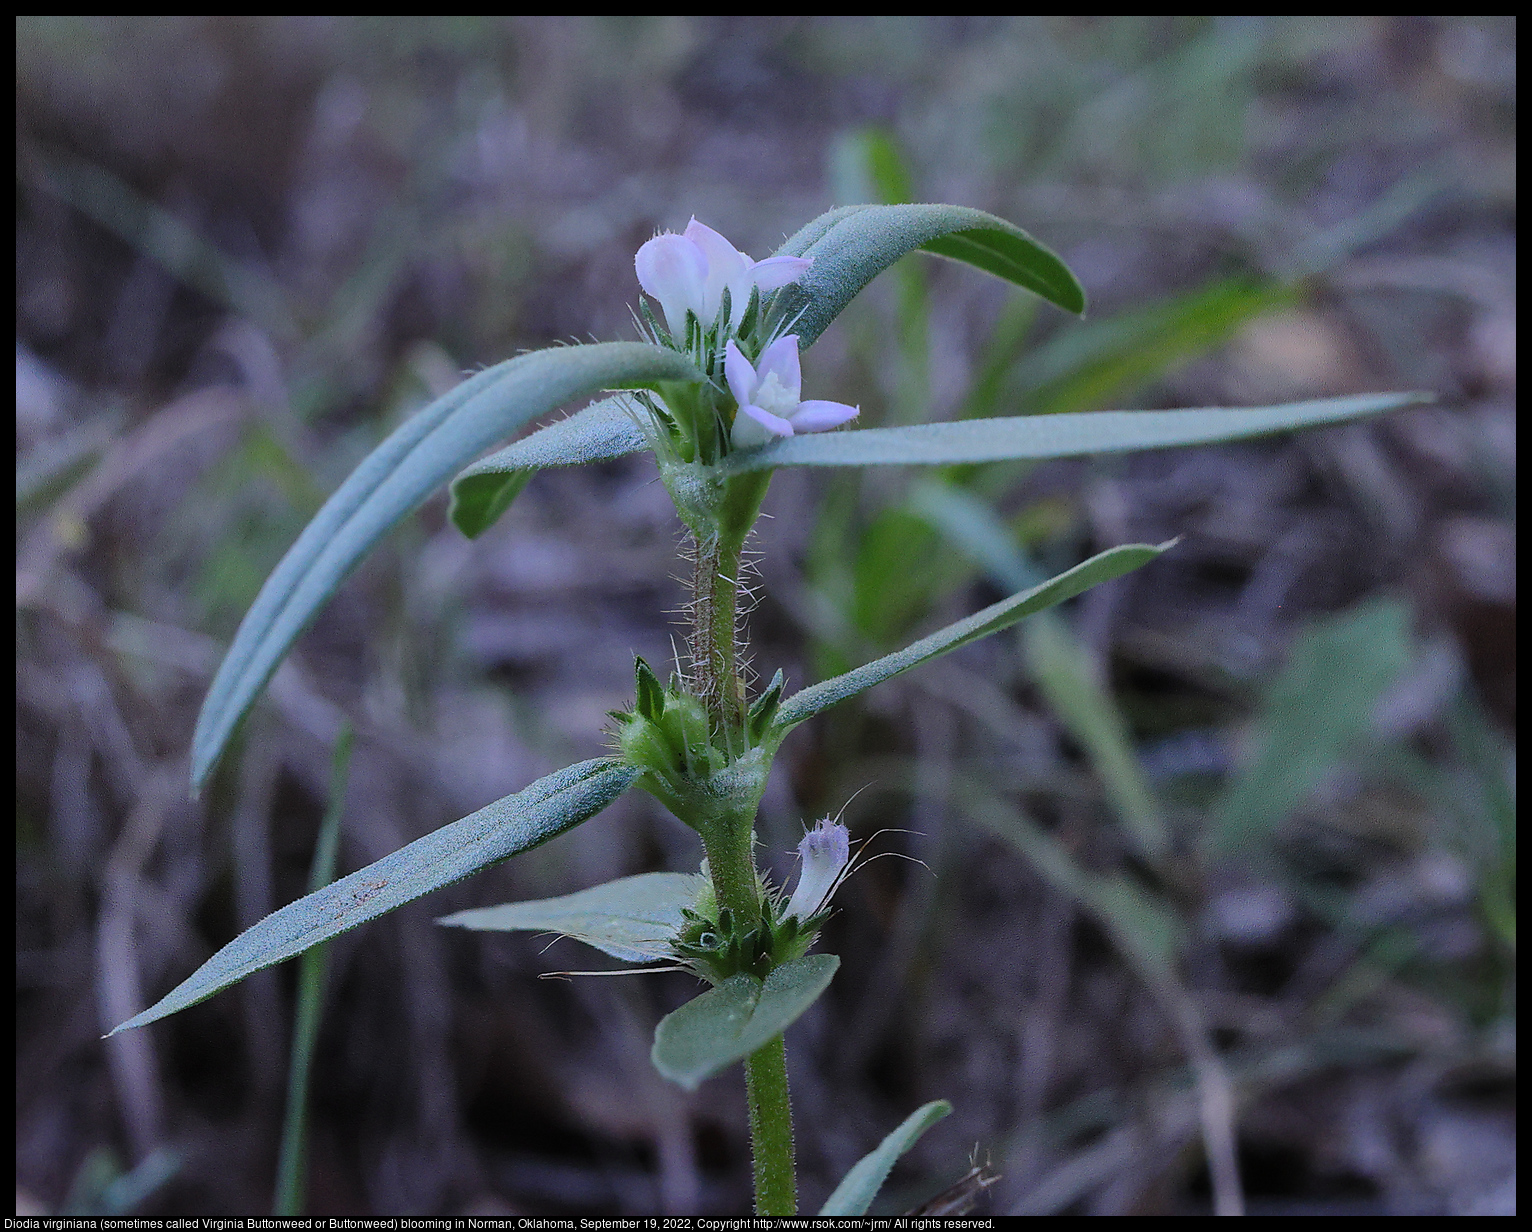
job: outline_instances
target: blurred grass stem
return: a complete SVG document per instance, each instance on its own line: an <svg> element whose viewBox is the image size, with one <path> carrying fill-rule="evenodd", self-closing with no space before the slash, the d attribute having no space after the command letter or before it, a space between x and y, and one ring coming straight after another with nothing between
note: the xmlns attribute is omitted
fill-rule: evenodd
<svg viewBox="0 0 1532 1232"><path fill-rule="evenodd" d="M301 956L285 1112L272 1214L293 1217L301 1214L305 1196L308 1087L323 1005L329 945L325 943L311 948ZM354 733L349 721L343 725L334 748L328 807L320 827L312 862L309 890L315 892L334 880L338 854L340 821L342 816Z"/></svg>

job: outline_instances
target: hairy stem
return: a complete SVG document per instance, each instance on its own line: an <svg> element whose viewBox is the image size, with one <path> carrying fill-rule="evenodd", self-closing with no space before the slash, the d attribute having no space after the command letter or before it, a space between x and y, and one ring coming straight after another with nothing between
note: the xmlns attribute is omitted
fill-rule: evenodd
<svg viewBox="0 0 1532 1232"><path fill-rule="evenodd" d="M746 1060L747 1096L753 1153L756 1202L755 1209L758 1215L789 1216L797 1213L794 1143L783 1037L779 1035Z"/></svg>
<svg viewBox="0 0 1532 1232"><path fill-rule="evenodd" d="M727 543L721 535L697 542L692 585L692 630L690 640L693 687L707 708L715 727L730 734L742 726L744 710L743 687L739 677L737 647L738 572L740 564L740 548Z"/></svg>

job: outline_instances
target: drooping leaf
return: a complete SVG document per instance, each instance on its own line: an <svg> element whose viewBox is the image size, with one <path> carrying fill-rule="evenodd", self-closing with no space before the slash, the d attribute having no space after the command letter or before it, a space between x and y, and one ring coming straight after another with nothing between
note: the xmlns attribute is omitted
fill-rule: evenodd
<svg viewBox="0 0 1532 1232"><path fill-rule="evenodd" d="M1060 258L1021 229L994 215L966 207L936 204L895 205L854 205L832 210L809 223L780 247L777 254L810 257L815 264L797 281L779 292L772 306L773 319L798 335L801 349L810 346L847 304L879 273L910 252L920 250L962 261L1033 291L1070 312L1083 313L1086 297L1077 279Z"/></svg>
<svg viewBox="0 0 1532 1232"><path fill-rule="evenodd" d="M200 788L237 724L296 639L350 571L382 537L468 461L527 422L581 395L609 388L633 388L663 380L701 380L689 361L677 353L644 343L607 343L548 349L518 356L474 377L413 416L379 445L332 495L273 572L249 610L209 690L193 736L192 785Z"/></svg>
<svg viewBox="0 0 1532 1232"><path fill-rule="evenodd" d="M150 1023L195 1004L250 975L507 858L541 844L597 814L632 785L640 772L604 758L572 765L409 844L386 857L272 913L220 949L192 975L148 1009L116 1027L111 1034Z"/></svg>
<svg viewBox="0 0 1532 1232"><path fill-rule="evenodd" d="M666 1016L657 1026L652 1053L652 1061L663 1076L690 1090L729 1065L750 1055L786 1030L825 990L839 965L838 956L817 953L785 964L772 971L763 981L745 972L735 975Z"/></svg>
<svg viewBox="0 0 1532 1232"><path fill-rule="evenodd" d="M592 404L571 416L548 425L464 469L452 480L450 518L465 536L475 538L501 516L537 470L548 467L577 465L624 456L644 449L648 443L640 424L650 415L635 399L621 395Z"/></svg>
<svg viewBox="0 0 1532 1232"><path fill-rule="evenodd" d="M1278 432L1354 419L1432 400L1432 395L1419 393L1385 393L1292 403L1258 408L1204 408L1162 411L1113 411L998 418L795 435L755 449L734 452L720 466L729 473L788 466L932 465L1050 458L1193 445L1250 438Z"/></svg>
<svg viewBox="0 0 1532 1232"><path fill-rule="evenodd" d="M820 1216L842 1216L865 1215L896 1161L913 1146L928 1128L952 1112L952 1105L943 1099L926 1104L911 1114L872 1151L853 1166L824 1204Z"/></svg>
<svg viewBox="0 0 1532 1232"><path fill-rule="evenodd" d="M626 877L566 896L462 911L438 920L439 924L478 930L555 932L575 938L623 961L636 962L671 958L670 941L685 923L682 911L695 906L705 881L695 874L651 873Z"/></svg>
<svg viewBox="0 0 1532 1232"><path fill-rule="evenodd" d="M1123 545L1103 552L1036 587L1007 598L891 654L836 677L804 689L783 702L772 727L778 739L789 729L835 704L907 670L1005 628L1022 619L1144 565L1174 545L1173 540L1159 545Z"/></svg>

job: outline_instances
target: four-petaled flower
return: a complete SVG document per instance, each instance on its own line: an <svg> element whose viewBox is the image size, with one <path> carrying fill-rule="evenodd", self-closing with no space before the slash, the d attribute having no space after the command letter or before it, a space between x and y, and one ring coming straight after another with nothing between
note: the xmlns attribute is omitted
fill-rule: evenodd
<svg viewBox="0 0 1532 1232"><path fill-rule="evenodd" d="M798 847L801 863L798 883L782 917L792 916L803 922L811 919L823 910L843 876L850 857L848 828L825 818L805 835Z"/></svg>
<svg viewBox="0 0 1532 1232"><path fill-rule="evenodd" d="M678 343L685 338L687 310L694 312L704 330L711 326L719 312L725 287L730 292L730 318L726 328L732 333L744 313L754 286L764 294L796 281L813 262L808 258L775 255L758 262L736 249L723 235L692 218L683 234L663 233L646 242L635 255L635 268L641 288L660 303L671 333Z"/></svg>
<svg viewBox="0 0 1532 1232"><path fill-rule="evenodd" d="M793 436L796 432L816 432L836 427L859 415L859 407L826 400L800 400L801 378L797 335L786 335L765 348L754 367L732 339L726 345L725 372L728 384L739 408L732 430L731 440L735 448L753 448L777 437Z"/></svg>

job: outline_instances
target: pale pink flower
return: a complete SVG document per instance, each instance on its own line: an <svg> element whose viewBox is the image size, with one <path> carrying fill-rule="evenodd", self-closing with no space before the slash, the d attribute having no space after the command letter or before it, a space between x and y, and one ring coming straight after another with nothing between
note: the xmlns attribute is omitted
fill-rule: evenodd
<svg viewBox="0 0 1532 1232"><path fill-rule="evenodd" d="M827 400L800 400L801 378L797 335L786 335L764 349L754 367L731 339L726 346L725 376L740 409L734 421L731 439L735 448L752 448L779 437L834 428L857 416L860 408Z"/></svg>
<svg viewBox="0 0 1532 1232"><path fill-rule="evenodd" d="M663 233L646 242L635 255L635 269L642 289L659 302L672 335L679 340L684 337L687 310L695 313L704 329L711 325L719 313L724 287L730 291L730 333L739 324L755 286L766 294L797 280L812 263L812 259L777 255L757 262L735 248L724 236L692 218L683 234Z"/></svg>

